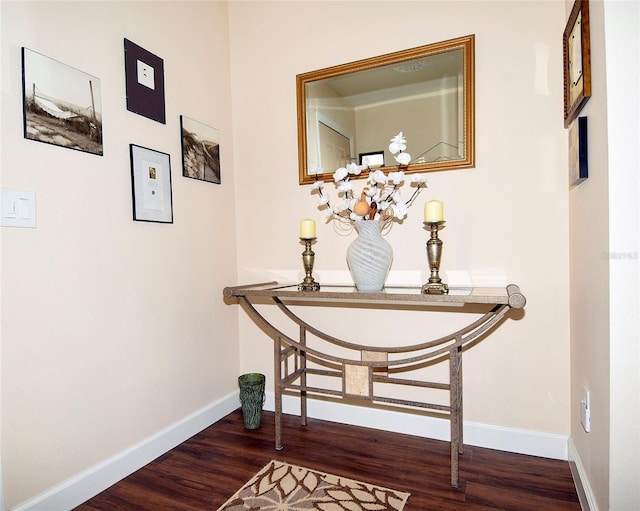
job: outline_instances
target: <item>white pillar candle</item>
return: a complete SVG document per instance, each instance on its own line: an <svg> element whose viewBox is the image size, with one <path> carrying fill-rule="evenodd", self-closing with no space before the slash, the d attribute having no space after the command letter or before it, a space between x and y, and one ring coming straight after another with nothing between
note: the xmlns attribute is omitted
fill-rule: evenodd
<svg viewBox="0 0 640 511"><path fill-rule="evenodd" d="M424 214L424 221L433 223L438 222L444 221L443 208L443 203L437 200L433 200L425 203Z"/></svg>
<svg viewBox="0 0 640 511"><path fill-rule="evenodd" d="M316 238L316 224L314 220L310 219L303 219L300 223L300 238L307 239Z"/></svg>

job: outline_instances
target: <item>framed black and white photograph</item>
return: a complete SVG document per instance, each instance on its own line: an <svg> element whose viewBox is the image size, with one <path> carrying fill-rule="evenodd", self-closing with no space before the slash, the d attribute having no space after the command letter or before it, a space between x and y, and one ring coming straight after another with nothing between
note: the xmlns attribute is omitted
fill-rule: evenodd
<svg viewBox="0 0 640 511"><path fill-rule="evenodd" d="M588 178L588 140L587 117L583 116L574 120L569 129L569 152L570 185L575 186Z"/></svg>
<svg viewBox="0 0 640 511"><path fill-rule="evenodd" d="M136 145L130 143L130 150L132 181L133 211L133 219L137 221L143 221L167 223L173 223L171 174L170 155L157 151Z"/></svg>
<svg viewBox="0 0 640 511"><path fill-rule="evenodd" d="M180 116L181 132L183 171L183 176L218 184L221 184L219 130L184 116Z"/></svg>
<svg viewBox="0 0 640 511"><path fill-rule="evenodd" d="M166 125L164 78L164 63L162 59L125 38L124 41L125 63L126 101L127 110L161 123Z"/></svg>
<svg viewBox="0 0 640 511"><path fill-rule="evenodd" d="M23 112L24 138L103 156L101 93L100 79L70 66L23 47L22 54Z"/></svg>
<svg viewBox="0 0 640 511"><path fill-rule="evenodd" d="M566 129L578 115L580 111L591 96L590 36L589 13L589 0L575 0L574 4L563 34L564 80L564 125Z"/></svg>

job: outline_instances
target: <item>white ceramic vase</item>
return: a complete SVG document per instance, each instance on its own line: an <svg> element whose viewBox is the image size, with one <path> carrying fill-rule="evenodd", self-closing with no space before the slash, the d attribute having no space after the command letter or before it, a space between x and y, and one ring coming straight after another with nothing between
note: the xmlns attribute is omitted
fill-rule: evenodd
<svg viewBox="0 0 640 511"><path fill-rule="evenodd" d="M347 248L347 260L352 277L358 290L364 292L378 292L383 289L393 258L393 250L391 246L381 235L381 224L377 221L362 220L354 223L359 236Z"/></svg>

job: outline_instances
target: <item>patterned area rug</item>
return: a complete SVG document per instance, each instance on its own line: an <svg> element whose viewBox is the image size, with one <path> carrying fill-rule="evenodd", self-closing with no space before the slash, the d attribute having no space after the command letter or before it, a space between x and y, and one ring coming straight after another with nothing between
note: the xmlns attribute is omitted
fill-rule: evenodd
<svg viewBox="0 0 640 511"><path fill-rule="evenodd" d="M216 511L298 511L309 510L332 511L364 511L403 510L410 494L349 479L277 461L272 460L221 507Z"/></svg>

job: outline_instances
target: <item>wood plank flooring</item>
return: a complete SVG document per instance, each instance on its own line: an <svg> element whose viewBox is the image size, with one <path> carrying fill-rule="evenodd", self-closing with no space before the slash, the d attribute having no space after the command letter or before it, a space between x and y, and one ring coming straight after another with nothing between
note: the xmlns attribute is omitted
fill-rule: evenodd
<svg viewBox="0 0 640 511"><path fill-rule="evenodd" d="M411 493L404 511L497 511L531 511L581 511L568 462L515 454L468 446L460 459L460 488L454 489L450 485L449 443L417 437L311 419L306 427L301 426L298 417L285 415L283 419L284 451L274 451L274 413L264 411L261 428L252 431L244 430L241 411L237 410L135 473L78 507L75 511L214 511L220 506L271 459L275 459Z"/></svg>

